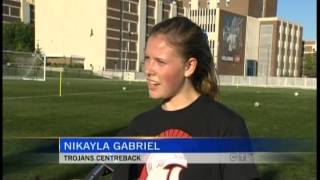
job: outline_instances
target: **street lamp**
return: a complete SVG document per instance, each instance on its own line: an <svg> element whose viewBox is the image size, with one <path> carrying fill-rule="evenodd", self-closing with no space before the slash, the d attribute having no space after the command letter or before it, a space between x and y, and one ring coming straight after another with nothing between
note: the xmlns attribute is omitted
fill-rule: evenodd
<svg viewBox="0 0 320 180"><path fill-rule="evenodd" d="M271 73L270 72L271 67L268 67L271 65L270 50L271 46L269 43L267 46L267 63L266 78L266 86L268 86L268 77Z"/></svg>
<svg viewBox="0 0 320 180"><path fill-rule="evenodd" d="M131 43L131 39L134 34L134 32L130 31L130 28L129 30L129 40L127 48L128 50L129 55L128 56L130 57L130 53L131 45L130 47ZM127 60L127 70L130 70L130 59L129 57Z"/></svg>
<svg viewBox="0 0 320 180"><path fill-rule="evenodd" d="M119 52L120 50L119 54L120 66L120 71L124 70L123 69L122 56L123 56L122 54L123 44L122 40L123 42L123 3L124 5L123 0L120 0L120 35L119 39L120 43L119 44Z"/></svg>
<svg viewBox="0 0 320 180"><path fill-rule="evenodd" d="M127 58L128 48L129 50L128 45L128 43L126 47L124 47L125 53L125 62L124 67L125 65L124 69L127 71L128 71L128 67Z"/></svg>

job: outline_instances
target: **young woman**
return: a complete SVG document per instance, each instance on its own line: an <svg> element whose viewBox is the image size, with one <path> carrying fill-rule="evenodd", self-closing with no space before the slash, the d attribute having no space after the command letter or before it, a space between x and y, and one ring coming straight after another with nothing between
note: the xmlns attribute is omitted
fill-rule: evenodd
<svg viewBox="0 0 320 180"><path fill-rule="evenodd" d="M218 91L217 78L209 46L207 37L201 28L187 18L183 17L174 17L160 23L153 27L147 42L145 53L145 73L147 80L148 91L151 98L164 100L161 104L152 109L137 116L130 124L128 128L118 135L122 136L193 137L249 137L248 132L244 121L240 116L217 101L218 97ZM122 180L128 179L155 180L167 179L194 180L204 180L208 179L217 180L246 180L258 178L256 167L252 164L189 164L180 156L176 157L164 157L161 162L157 164L158 159L154 157L144 165L122 165L114 172L113 179ZM166 162L165 158L170 159Z"/></svg>

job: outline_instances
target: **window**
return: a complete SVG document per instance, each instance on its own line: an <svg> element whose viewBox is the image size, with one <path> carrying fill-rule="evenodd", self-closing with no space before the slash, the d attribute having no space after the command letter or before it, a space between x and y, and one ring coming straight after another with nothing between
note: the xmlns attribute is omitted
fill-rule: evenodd
<svg viewBox="0 0 320 180"><path fill-rule="evenodd" d="M128 2L128 12L131 12L131 4L132 3Z"/></svg>

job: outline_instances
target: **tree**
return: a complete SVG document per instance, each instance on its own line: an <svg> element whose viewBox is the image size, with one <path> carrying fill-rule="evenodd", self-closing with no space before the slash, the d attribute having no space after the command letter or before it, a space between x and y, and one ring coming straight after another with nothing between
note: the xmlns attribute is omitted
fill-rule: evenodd
<svg viewBox="0 0 320 180"><path fill-rule="evenodd" d="M24 51L33 52L35 48L34 47L34 41L35 37L34 32L34 24L25 24L21 22L17 22L19 23L4 23L3 26L2 30L3 36L3 49L7 50L20 51Z"/></svg>
<svg viewBox="0 0 320 180"><path fill-rule="evenodd" d="M304 56L303 62L304 64L303 69L304 71L303 75L309 77L316 77L317 66L317 62L316 53L312 53L314 54L308 54Z"/></svg>

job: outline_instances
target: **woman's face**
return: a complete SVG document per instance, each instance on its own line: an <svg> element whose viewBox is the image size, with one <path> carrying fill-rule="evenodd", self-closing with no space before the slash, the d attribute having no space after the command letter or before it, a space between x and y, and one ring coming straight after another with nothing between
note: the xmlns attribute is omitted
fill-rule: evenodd
<svg viewBox="0 0 320 180"><path fill-rule="evenodd" d="M183 58L179 54L175 47L168 43L165 35L160 34L149 37L146 48L145 53L145 73L147 78L147 82L149 94L151 98L158 99L169 99L181 93L186 83L185 82L186 79L185 74L185 64Z"/></svg>

